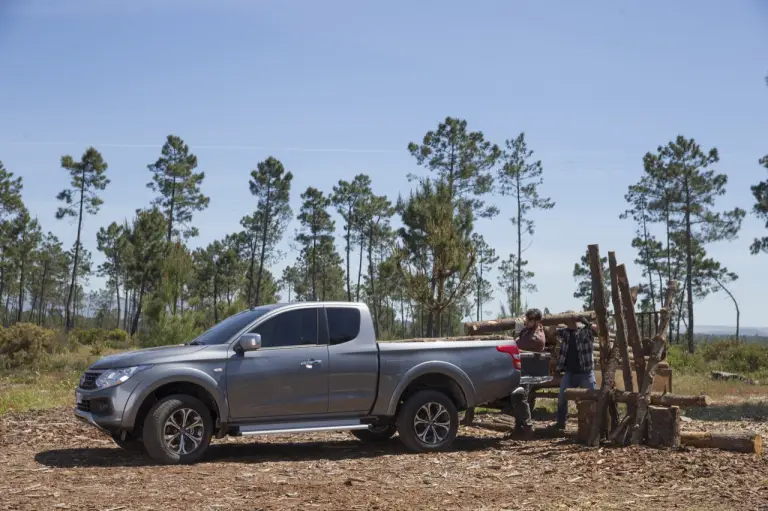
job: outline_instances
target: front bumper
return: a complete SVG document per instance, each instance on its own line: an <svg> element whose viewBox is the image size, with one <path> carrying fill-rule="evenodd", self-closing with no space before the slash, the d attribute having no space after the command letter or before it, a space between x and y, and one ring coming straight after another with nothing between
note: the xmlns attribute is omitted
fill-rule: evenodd
<svg viewBox="0 0 768 511"><path fill-rule="evenodd" d="M76 418L108 434L113 434L125 429L123 422L124 412L128 401L138 383L130 380L122 384L102 389L83 389L78 387L75 392L75 400L73 412Z"/></svg>

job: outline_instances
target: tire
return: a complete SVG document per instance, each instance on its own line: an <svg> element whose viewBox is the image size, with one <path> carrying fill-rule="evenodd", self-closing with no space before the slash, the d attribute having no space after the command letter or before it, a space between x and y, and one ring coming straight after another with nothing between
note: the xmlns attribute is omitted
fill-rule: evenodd
<svg viewBox="0 0 768 511"><path fill-rule="evenodd" d="M354 430L349 432L354 436L361 441L369 443L378 443L387 441L393 437L397 430L396 426L392 424L375 427L371 429L361 430Z"/></svg>
<svg viewBox="0 0 768 511"><path fill-rule="evenodd" d="M210 410L198 399L188 395L173 395L164 398L157 402L150 410L145 420L143 430L143 441L146 452L154 460L163 464L189 464L198 461L207 449L213 434L213 424ZM170 441L166 441L166 431L170 435L177 431ZM187 430L186 434L179 433L178 425Z"/></svg>
<svg viewBox="0 0 768 511"><path fill-rule="evenodd" d="M122 437L122 433L118 433L111 435L111 437L117 446L126 451L135 453L144 451L144 447L141 438L138 438L130 434L126 433L124 439L120 437Z"/></svg>
<svg viewBox="0 0 768 511"><path fill-rule="evenodd" d="M420 391L408 398L402 406L397 417L397 429L401 440L409 450L416 452L432 452L444 450L451 446L456 437L458 429L458 411L450 398L441 392L432 390ZM430 416L432 421L430 429Z"/></svg>

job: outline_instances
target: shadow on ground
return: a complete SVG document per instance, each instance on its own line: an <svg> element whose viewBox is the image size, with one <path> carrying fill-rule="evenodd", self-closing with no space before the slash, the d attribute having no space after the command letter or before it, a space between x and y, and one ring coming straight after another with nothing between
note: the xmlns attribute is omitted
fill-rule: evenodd
<svg viewBox="0 0 768 511"><path fill-rule="evenodd" d="M768 420L768 400L763 401L750 401L738 403L728 403L714 404L707 407L695 408L687 408L684 415L692 419L707 421L736 421L747 420L764 421Z"/></svg>
<svg viewBox="0 0 768 511"><path fill-rule="evenodd" d="M221 462L262 463L286 461L335 461L351 459L372 458L386 455L411 454L395 437L387 442L374 445L353 441L310 442L262 443L255 441L251 443L213 443L200 462ZM56 449L39 452L35 457L35 461L46 466L56 468L98 467L122 467L151 466L156 464L141 453L133 454L118 448L82 448ZM452 451L475 451L498 447L502 439L498 438L482 438L458 437L453 446Z"/></svg>

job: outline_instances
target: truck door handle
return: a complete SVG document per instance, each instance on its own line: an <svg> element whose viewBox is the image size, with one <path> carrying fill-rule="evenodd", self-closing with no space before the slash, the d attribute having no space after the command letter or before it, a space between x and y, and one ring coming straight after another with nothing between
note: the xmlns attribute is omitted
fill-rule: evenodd
<svg viewBox="0 0 768 511"><path fill-rule="evenodd" d="M300 365L308 369L312 369L315 365L320 365L322 362L322 360L318 360L312 359L310 360L306 360L300 363Z"/></svg>

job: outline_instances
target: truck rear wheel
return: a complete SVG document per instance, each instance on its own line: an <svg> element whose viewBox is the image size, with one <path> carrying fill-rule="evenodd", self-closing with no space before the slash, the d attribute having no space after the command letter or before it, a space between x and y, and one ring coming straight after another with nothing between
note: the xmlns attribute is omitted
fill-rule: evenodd
<svg viewBox="0 0 768 511"><path fill-rule="evenodd" d="M432 390L424 390L416 393L407 399L401 408L397 418L397 428L400 438L407 448L415 452L428 452L444 450L452 444L456 437L458 429L458 411L450 398L441 392Z"/></svg>
<svg viewBox="0 0 768 511"><path fill-rule="evenodd" d="M364 442L376 443L377 442L383 442L389 440L397 431L395 424L389 424L387 425L376 426L363 430L354 430L349 432L358 439Z"/></svg>
<svg viewBox="0 0 768 511"><path fill-rule="evenodd" d="M146 451L152 459L164 464L182 464L193 463L199 460L207 449L213 433L213 423L210 411L201 401L194 397L187 395L171 395L158 401L149 412L145 420L143 430L143 441Z"/></svg>

